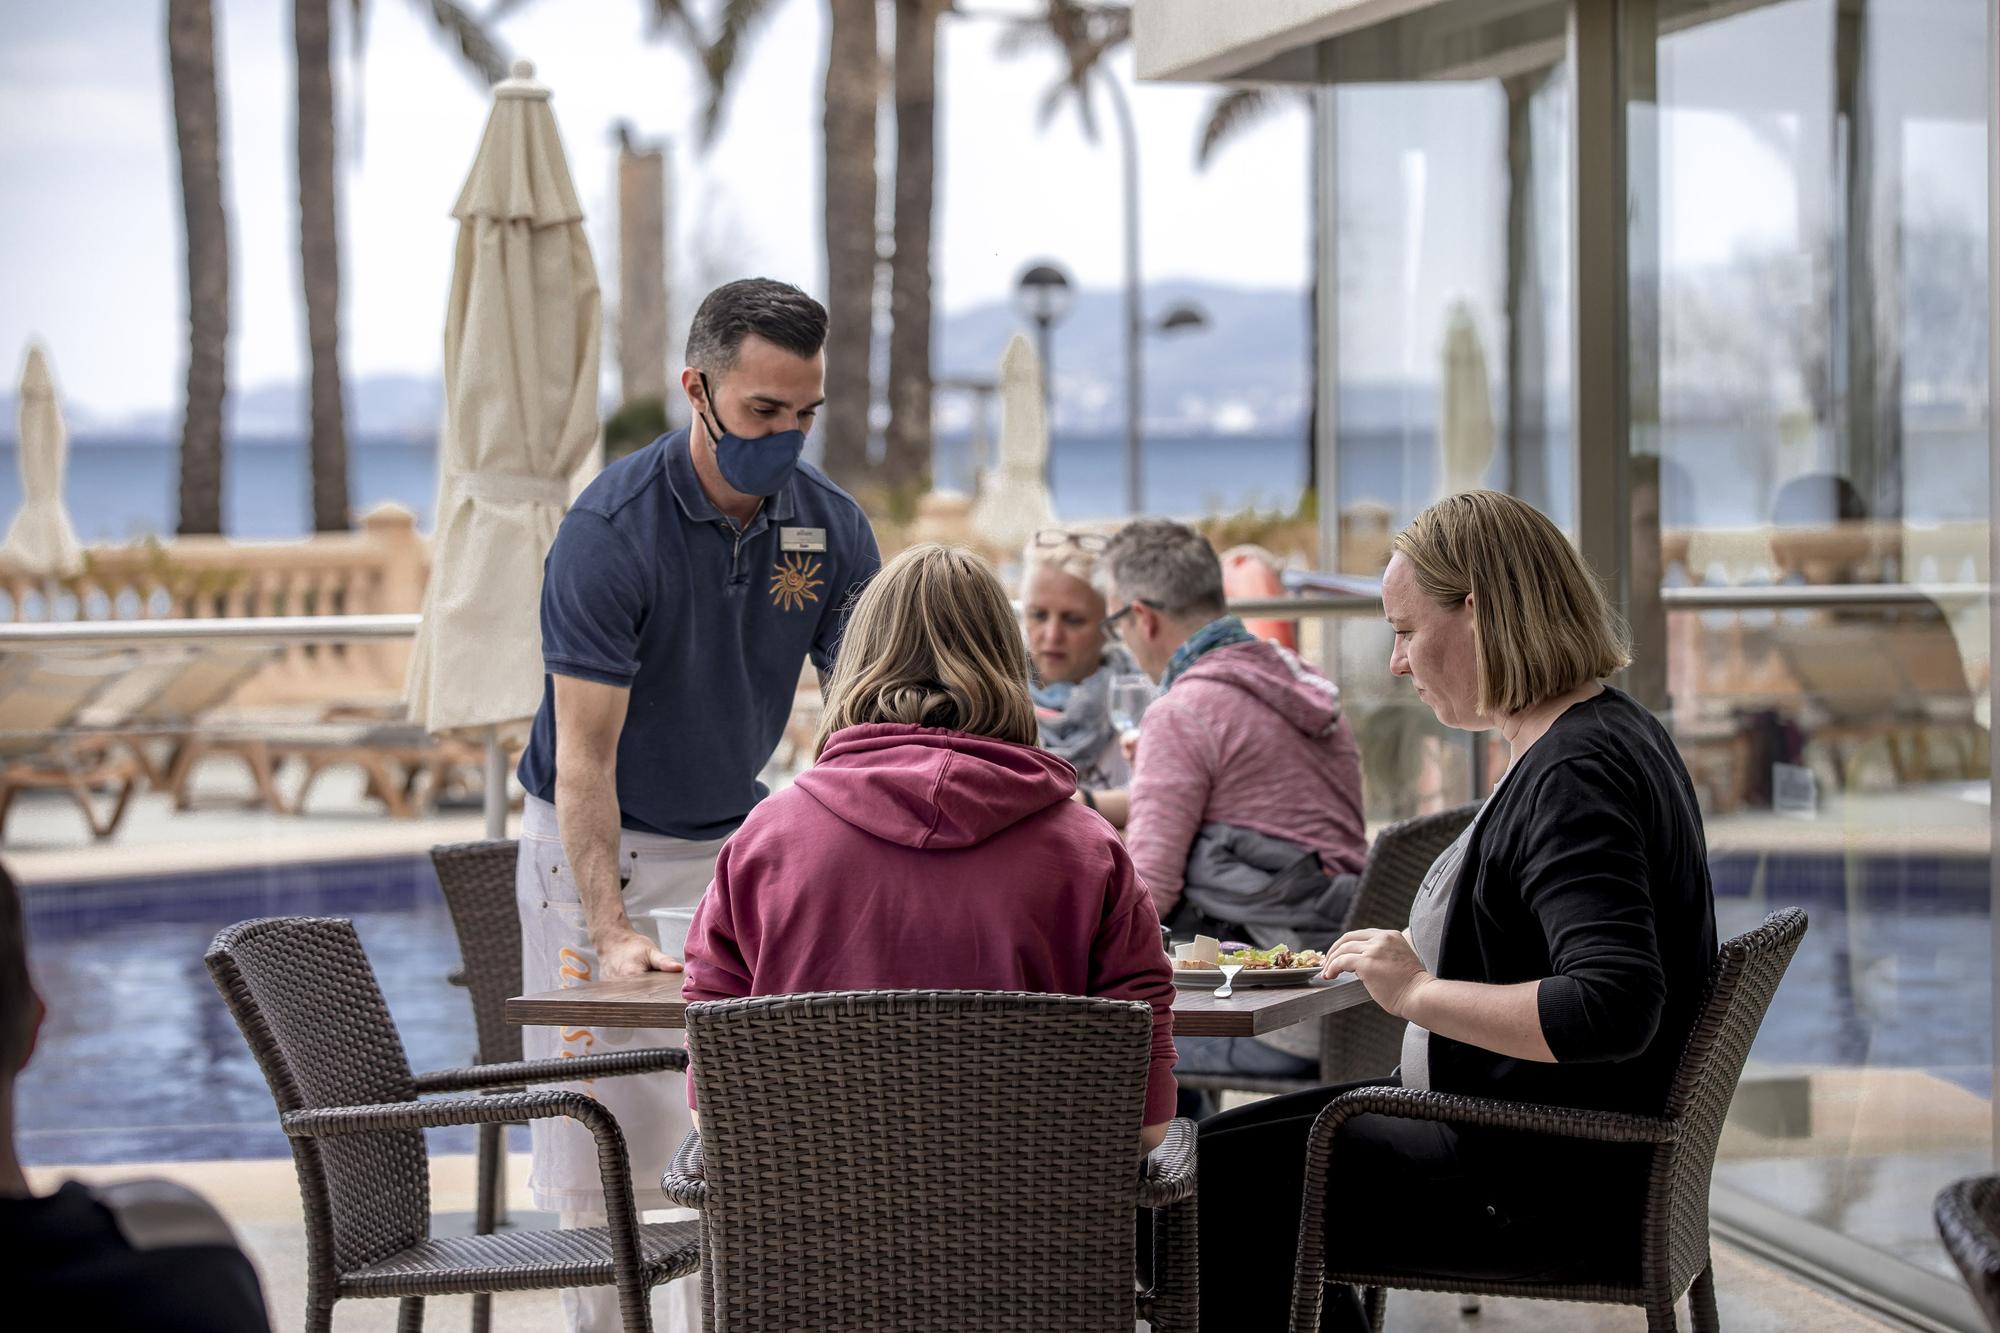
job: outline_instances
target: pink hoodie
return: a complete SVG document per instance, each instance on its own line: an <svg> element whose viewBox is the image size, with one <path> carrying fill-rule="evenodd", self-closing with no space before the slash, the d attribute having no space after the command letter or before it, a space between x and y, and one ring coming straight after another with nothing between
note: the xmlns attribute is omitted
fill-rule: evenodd
<svg viewBox="0 0 2000 1333"><path fill-rule="evenodd" d="M1198 659L1145 712L1131 791L1126 844L1162 918L1171 915L1181 899L1188 854L1202 825L1216 823L1245 828L1318 852L1328 874L1359 873L1367 853L1359 755L1333 684L1293 654L1266 641L1215 648Z"/></svg>
<svg viewBox="0 0 2000 1333"><path fill-rule="evenodd" d="M1170 1120L1175 1099L1171 974L1161 947L1158 916L1116 834L1102 818L1071 799L1076 777L1070 764L1039 749L940 729L874 723L842 729L794 786L761 802L723 848L687 939L685 997L690 1000L851 989L987 989L1087 995L1148 1002L1154 1011L1154 1040L1144 1122Z"/></svg>

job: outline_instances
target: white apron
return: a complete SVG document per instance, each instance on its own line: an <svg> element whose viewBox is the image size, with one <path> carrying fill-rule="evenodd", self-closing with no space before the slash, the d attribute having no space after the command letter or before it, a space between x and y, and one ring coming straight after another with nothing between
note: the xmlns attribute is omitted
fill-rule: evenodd
<svg viewBox="0 0 2000 1333"><path fill-rule="evenodd" d="M597 979L596 962L574 878L556 828L554 807L530 796L524 810L517 875L517 895L523 930L523 986L529 992L558 989ZM616 1116L628 1147L638 1208L663 1207L659 1180L692 1126L682 1073L664 1072L555 1085L596 1098ZM694 908L710 881L722 840L694 842L626 830L621 833L619 856L626 911L635 929L658 940L655 923L646 913L661 908ZM584 1125L569 1119L538 1119L532 1123L533 1168L529 1182L537 1208L560 1211L603 1211L603 1193L594 1139ZM588 1055L684 1044L684 1034L673 1030L535 1025L523 1029L524 1056L529 1060Z"/></svg>

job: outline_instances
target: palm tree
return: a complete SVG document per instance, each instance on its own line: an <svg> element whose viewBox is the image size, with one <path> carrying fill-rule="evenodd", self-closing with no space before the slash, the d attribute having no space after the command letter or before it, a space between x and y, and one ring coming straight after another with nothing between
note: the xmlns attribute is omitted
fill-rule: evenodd
<svg viewBox="0 0 2000 1333"><path fill-rule="evenodd" d="M189 335L189 353L180 458L178 534L219 534L221 530L222 434L226 380L230 282L228 232L221 182L219 102L211 0L168 0L166 31L185 226Z"/></svg>
<svg viewBox="0 0 2000 1333"><path fill-rule="evenodd" d="M931 487L932 455L932 264L935 178L936 68L936 27L950 0L896 0L894 91L897 137L890 310L889 412L883 466L885 488L905 504Z"/></svg>
<svg viewBox="0 0 2000 1333"><path fill-rule="evenodd" d="M310 365L310 455L313 526L316 531L343 531L350 527L344 404L338 342L339 274L334 103L332 86L330 0L294 0L297 105L296 128L301 265Z"/></svg>
<svg viewBox="0 0 2000 1333"><path fill-rule="evenodd" d="M1066 99L1074 99L1088 137L1095 140L1095 126L1088 90L1092 78L1107 77L1102 66L1110 55L1132 39L1130 4L1087 3L1083 0L1050 0L1042 16L1016 19L1001 46L1004 55L1053 42L1066 61L1066 70L1044 95L1038 118L1045 124ZM1206 167L1221 148L1283 108L1298 106L1313 109L1315 91L1268 88L1245 88L1220 91L1205 110L1194 156L1198 170ZM1319 270L1320 228L1331 223L1320 214L1320 173L1323 169L1318 117L1313 116L1310 140L1311 220L1310 314L1307 340L1308 382L1306 431L1308 491L1317 492L1318 335L1323 288Z"/></svg>
<svg viewBox="0 0 2000 1333"><path fill-rule="evenodd" d="M1088 139L1096 141L1095 116L1088 93L1091 80L1104 76L1104 65L1109 56L1132 39L1131 12L1128 4L1087 3L1082 0L1050 0L1042 16L1011 19L998 47L1003 56L1013 56L1032 46L1054 45L1066 65L1063 73L1045 94L1038 110L1038 121L1045 126L1065 100L1073 98Z"/></svg>
<svg viewBox="0 0 2000 1333"><path fill-rule="evenodd" d="M340 531L350 528L346 426L339 346L340 280L335 112L332 79L331 0L293 0L297 108L296 125L301 266L310 366L310 447L313 524L316 531ZM505 75L505 59L480 22L452 0L415 0L455 42L462 57L491 83ZM364 27L366 0L348 0L356 43Z"/></svg>
<svg viewBox="0 0 2000 1333"><path fill-rule="evenodd" d="M830 331L826 351L827 402L821 416L825 468L834 481L850 490L867 489L874 479L868 456L872 391L872 333L879 251L877 214L876 123L881 84L875 0L827 0L829 17L823 120L823 204ZM711 92L706 128L711 135L718 123L729 82L751 33L775 7L775 0L723 0L717 37L706 58Z"/></svg>

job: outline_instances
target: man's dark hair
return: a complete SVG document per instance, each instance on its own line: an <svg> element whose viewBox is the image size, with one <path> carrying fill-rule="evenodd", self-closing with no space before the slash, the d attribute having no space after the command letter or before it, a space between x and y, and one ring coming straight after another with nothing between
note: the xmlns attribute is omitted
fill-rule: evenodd
<svg viewBox="0 0 2000 1333"><path fill-rule="evenodd" d="M11 1079L25 1060L33 1030L34 995L28 971L23 910L19 891L4 866L0 866L0 1081Z"/></svg>
<svg viewBox="0 0 2000 1333"><path fill-rule="evenodd" d="M735 280L711 291L702 301L692 321L686 343L687 364L717 377L735 367L744 337L752 333L801 359L818 355L826 339L828 316L823 305L793 285L763 278Z"/></svg>

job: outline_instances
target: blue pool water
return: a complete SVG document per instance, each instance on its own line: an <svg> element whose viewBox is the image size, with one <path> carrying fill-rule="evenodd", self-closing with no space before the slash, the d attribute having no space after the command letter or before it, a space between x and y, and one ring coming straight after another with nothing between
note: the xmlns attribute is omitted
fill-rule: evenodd
<svg viewBox="0 0 2000 1333"><path fill-rule="evenodd" d="M417 1070L465 1063L474 1051L468 998L444 979L459 962L452 927L426 857L331 864L279 866L113 882L31 885L26 896L30 958L49 1013L38 1050L18 1088L17 1122L24 1160L39 1165L286 1156L268 1089L207 976L201 955L218 929L237 920L279 913L352 917ZM1922 1067L1991 1097L1989 863L1983 858L1881 856L1862 862L1852 883L1838 858L1719 856L1714 863L1721 933L1737 934L1780 905L1806 906L1813 924L1758 1041L1757 1058L1774 1063ZM471 1151L471 1130L433 1131L433 1151Z"/></svg>
<svg viewBox="0 0 2000 1333"><path fill-rule="evenodd" d="M219 928L237 921L267 915L332 915L352 918L417 1071L469 1063L476 1045L467 993L445 981L459 960L452 926L427 857L264 867L97 883L31 886L25 891L31 968L49 1010L39 1047L17 1089L17 1120L23 1157L30 1165L288 1156L269 1090L206 972L202 955ZM471 1151L473 1130L431 1131L433 1151Z"/></svg>

